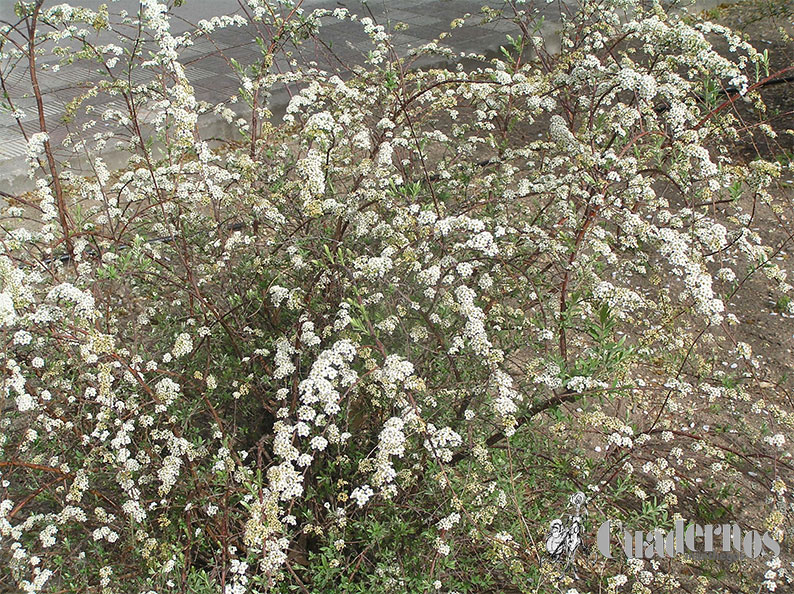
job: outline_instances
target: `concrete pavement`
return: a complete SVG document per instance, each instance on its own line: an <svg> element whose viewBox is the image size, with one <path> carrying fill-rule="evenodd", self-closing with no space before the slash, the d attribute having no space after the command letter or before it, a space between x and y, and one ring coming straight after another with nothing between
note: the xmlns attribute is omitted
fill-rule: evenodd
<svg viewBox="0 0 794 594"><path fill-rule="evenodd" d="M458 53L495 54L506 41L506 32L515 33L517 27L504 21L483 22L481 9L485 6L498 10L510 10L503 0L316 0L304 0L302 7L307 11L316 8L347 8L354 14L374 17L376 22L394 33L393 43L397 52L404 56L411 49L434 40L444 31L450 31L450 21L467 13L472 15L463 27L455 28L442 43ZM217 30L210 39L201 38L181 53L182 61L199 100L217 103L236 93L239 81L228 61L231 57L243 63L252 61L261 53L254 39L257 33L253 26ZM64 123L61 118L69 101L84 92L100 79L97 68L84 60L65 66L56 72L44 69L38 74L50 138L54 147L59 147L68 132L78 130L79 126L109 108L127 109L118 98L102 94L85 102L95 108L94 114L85 114L83 108L72 123ZM321 67L360 64L370 44L360 24L328 18L319 33L320 40L332 49L340 61L334 59L321 47L310 43L294 51L294 58L303 65L315 60ZM26 179L24 157L27 146L15 118L6 110L0 109L0 190L18 191L30 185ZM172 32L180 33L193 28L192 24L219 14L239 13L243 0L189 0L173 10ZM11 71L5 63L0 65L0 73L17 107L27 114L23 124L28 135L40 130L27 67L20 63ZM556 28L563 5L558 0L548 3L542 0L536 3L538 12L545 20L545 34ZM205 118L201 125L208 135L225 136L230 130L219 118ZM109 3L110 13L118 15L123 9L134 15L139 8L138 0L116 0ZM274 92L271 107L276 114L286 106L290 96L285 88ZM13 0L0 0L0 21L14 22ZM94 8L108 0L72 0L73 4ZM125 156L108 154L106 159L111 167L122 164ZM42 57L41 64L56 64L58 59ZM67 158L67 149L57 149L56 157ZM59 0L45 0L45 7L55 5ZM394 30L398 22L407 25L407 29ZM287 69L289 64L283 61L276 64ZM141 83L147 74L141 72Z"/></svg>
<svg viewBox="0 0 794 594"><path fill-rule="evenodd" d="M444 42L457 52L493 53L505 42L505 33L516 28L505 23L481 23L480 9L485 5L495 9L505 8L505 1L495 0L371 0L366 3L359 0L304 0L302 7L307 11L317 8L333 9L343 7L360 16L374 16L377 23L392 31L397 23L404 23L409 28L395 32L394 47L404 56L410 49L431 41L448 29L452 20L470 12L474 17L463 27L456 28ZM218 30L212 34L212 40L201 38L190 48L181 53L187 76L193 85L198 99L216 103L236 93L239 81L227 60L232 57L243 63L256 58L260 51L254 40L257 30L252 26ZM85 102L95 107L94 115L80 114L68 125L60 119L70 101L87 90L100 77L95 66L79 60L56 71L42 70L38 75L51 142L57 148L69 132L109 108L126 109L119 99L102 94ZM26 186L24 157L27 146L15 118L6 110L0 110L0 189L10 191L13 185L18 192L20 184ZM333 49L343 64L363 63L363 53L371 46L359 23L343 22L329 17L320 31L320 39ZM173 9L172 32L179 33L192 29L192 24L219 14L241 13L237 0L187 0L183 6ZM38 120L27 67L20 63L11 71L6 63L0 69L16 106L26 114L23 124L28 135L38 131ZM318 62L320 66L340 65L313 44L294 50L298 63ZM110 14L118 14L124 9L133 15L138 9L138 0L118 0L109 4ZM12 0L0 0L0 21L15 22ZM286 104L290 95L283 89L273 94L272 107L277 114ZM550 22L558 21L558 3L544 4L542 9ZM72 0L73 4L96 9L104 0ZM204 123L217 134L224 135L224 125L219 120ZM41 59L40 64L54 64L58 61L49 56ZM45 6L55 6L56 0L47 0ZM67 155L66 150L58 150L60 158Z"/></svg>

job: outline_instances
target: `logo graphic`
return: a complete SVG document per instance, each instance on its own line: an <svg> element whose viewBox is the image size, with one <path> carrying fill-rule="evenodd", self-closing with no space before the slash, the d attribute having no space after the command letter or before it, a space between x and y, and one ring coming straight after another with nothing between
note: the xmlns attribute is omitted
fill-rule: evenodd
<svg viewBox="0 0 794 594"><path fill-rule="evenodd" d="M775 558L780 552L780 546L768 532L761 534L755 530L743 531L737 524L709 525L702 526L691 524L687 527L683 520L676 520L674 529L666 533L658 529L646 534L641 531L623 531L622 548L627 557L634 558L650 559L654 557L673 557L679 554L687 554L694 558L735 559L740 557L757 558L766 548ZM596 540L599 552L609 559L613 558L611 547L611 524L608 520L599 527ZM714 548L717 541L722 545L719 551Z"/></svg>
<svg viewBox="0 0 794 594"><path fill-rule="evenodd" d="M583 525L582 509L587 501L584 493L578 492L570 496L569 503L574 509L573 514L569 514L567 526L560 517L552 520L549 527L549 534L546 540L546 551L554 562L564 562L566 568L570 566L573 570L574 577L578 578L575 568L575 557L578 551L586 549L582 540ZM584 515L587 513L585 508Z"/></svg>
<svg viewBox="0 0 794 594"><path fill-rule="evenodd" d="M621 547L627 558L651 559L655 558L672 558L683 553L695 559L724 559L756 558L764 554L771 554L772 558L780 555L780 543L773 538L769 532L761 533L755 530L742 530L738 524L706 525L688 524L680 519L675 521L673 529L665 532L658 528L650 532L624 530L620 543ZM566 569L571 567L576 578L575 559L577 552L587 552L583 539L584 523L587 513L585 506L587 498L583 492L577 492L569 498L569 507L573 507L573 512L567 515L567 523L561 517L551 521L545 543L546 551L553 562L564 563ZM599 553L609 559L613 559L612 521L607 520L600 525L596 537L596 545Z"/></svg>

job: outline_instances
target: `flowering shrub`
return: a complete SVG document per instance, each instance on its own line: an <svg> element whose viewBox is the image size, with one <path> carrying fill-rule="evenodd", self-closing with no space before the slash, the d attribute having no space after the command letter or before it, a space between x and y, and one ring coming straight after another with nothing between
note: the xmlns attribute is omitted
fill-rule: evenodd
<svg viewBox="0 0 794 594"><path fill-rule="evenodd" d="M194 32L173 36L167 7L157 0L142 0L139 16L31 2L17 6L22 25L4 31L4 73L24 60L38 104L38 129L27 137L34 192L7 197L0 260L3 394L0 445L0 577L26 591L189 592L654 592L786 587L793 575L785 526L790 519L792 405L744 337L737 296L762 282L791 313L791 286L775 259L791 240L753 230L760 220L787 228L790 204L772 188L784 166L761 158L743 164L732 148L759 109L766 58L728 29L632 0L587 0L563 22L559 53L550 53L530 10L517 1L509 11L517 30L500 59L480 58L481 67L411 68L419 57L456 57L438 41L398 58L385 28L342 9L309 13L263 0L247 0L241 14L200 22ZM543 561L543 534L573 491L587 492L591 527L611 518L616 528L669 528L675 520L737 522L771 532L781 543L780 558L740 562L720 574L709 560L607 560L592 550L579 556L578 579ZM101 68L105 77L72 102L69 115L92 111L90 98L104 93L127 108L98 111L62 144L88 164L88 175L54 154L36 81L38 48ZM197 38L244 24L260 32L261 56L252 64L231 63L240 77L239 95L215 105L197 101L180 56ZM372 41L365 65L344 74L302 65L283 73L275 65L293 44L307 44L333 19L357 21ZM208 117L224 117L237 128L234 141L220 143L201 136ZM282 119L272 117L271 94L285 84L295 91ZM129 153L127 166L111 172L101 156L115 146ZM730 60L712 49L717 36L730 43ZM5 106L23 121L10 95Z"/></svg>

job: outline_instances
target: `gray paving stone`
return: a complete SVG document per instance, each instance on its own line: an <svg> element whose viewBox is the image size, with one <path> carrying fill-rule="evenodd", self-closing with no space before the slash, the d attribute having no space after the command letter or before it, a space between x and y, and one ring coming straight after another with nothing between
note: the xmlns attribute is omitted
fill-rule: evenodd
<svg viewBox="0 0 794 594"><path fill-rule="evenodd" d="M389 24L393 25L399 22L410 24L416 24L435 25L446 21L446 19L438 16L420 14L412 11L399 9L389 9L382 14L379 23L385 26Z"/></svg>
<svg viewBox="0 0 794 594"><path fill-rule="evenodd" d="M393 44L398 53L405 55L412 49L436 39L443 30L452 34L441 42L458 52L493 53L505 42L504 34L511 28L505 22L483 23L480 9L484 4L496 9L505 7L504 0L370 0L366 6L359 0L304 0L305 9L345 7L362 17L372 15L377 22L391 29L398 22L407 23L408 30L395 32ZM212 103L223 101L237 92L239 83L227 60L233 58L244 64L258 61L261 54L253 40L263 29L260 24L215 31L211 39L197 38L193 46L183 50L181 54L186 74L193 85L198 99ZM51 121L49 134L60 142L69 130L77 130L86 120L99 120L102 112L109 107L122 106L118 99L104 95L87 99L83 105L92 107L93 113L81 115L66 127L58 122L67 102L85 92L99 78L94 64L66 65L61 72L44 71L40 76L45 105L45 113ZM359 23L340 22L328 17L318 33L327 47L310 42L288 48L300 65L315 62L321 67L348 68L362 63L373 46ZM17 123L8 113L0 112L0 189L8 190L18 176L26 146L20 135ZM190 29L184 20L196 22L215 13L229 13L239 6L236 0L195 0L176 10L185 20L173 19L172 28L176 34ZM15 98L29 90L26 69L23 62L18 68L4 74L4 81ZM279 118L290 97L290 92L283 87L272 90L271 109ZM29 98L15 101L28 114L24 129L35 132L37 124L35 103ZM228 129L227 125L213 116L203 116L202 121L220 136ZM115 15L124 7L134 14L139 0L121 0L110 7ZM153 79L154 73L137 69L130 75L135 84L144 84ZM413 62L416 67L439 66L443 58L432 56ZM472 14L465 27L450 30L450 22L466 13ZM283 71L290 68L288 60L281 56L275 65ZM540 6L545 13L552 14L559 9L556 4ZM125 78L123 59L113 73ZM105 0L78 0L80 4L97 5ZM0 0L0 18L4 18L4 4L9 0ZM145 51L154 49L152 44L146 44ZM49 56L39 62L53 61Z"/></svg>
<svg viewBox="0 0 794 594"><path fill-rule="evenodd" d="M27 151L27 144L23 139L19 138L17 139L10 139L0 144L0 158L17 160L25 155Z"/></svg>

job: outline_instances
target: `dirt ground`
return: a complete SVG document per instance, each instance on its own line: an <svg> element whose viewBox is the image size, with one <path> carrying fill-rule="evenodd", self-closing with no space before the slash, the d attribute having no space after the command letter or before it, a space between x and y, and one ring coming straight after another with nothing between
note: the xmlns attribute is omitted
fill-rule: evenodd
<svg viewBox="0 0 794 594"><path fill-rule="evenodd" d="M794 384L794 329L793 316L782 311L786 305L773 295L763 280L754 279L745 290L738 293L733 302L738 309L737 314L747 324L740 327L741 338L753 346L753 350L768 362L766 368L759 371L764 380L784 392L790 403ZM758 51L769 50L770 74L794 65L794 0L743 0L735 3L725 4L705 12L705 16L746 36ZM779 136L773 139L757 131L746 136L746 141L738 148L743 158L751 160L759 156L788 165L794 160L794 71L788 71L761 88L761 93L767 106L767 121ZM762 236L766 244L781 248L773 259L782 269L791 269L794 241L791 237L794 200L794 176L785 171L772 193L784 199L787 206L775 217L771 213L761 215L753 221L752 228ZM719 48L727 52L726 44L714 43Z"/></svg>

